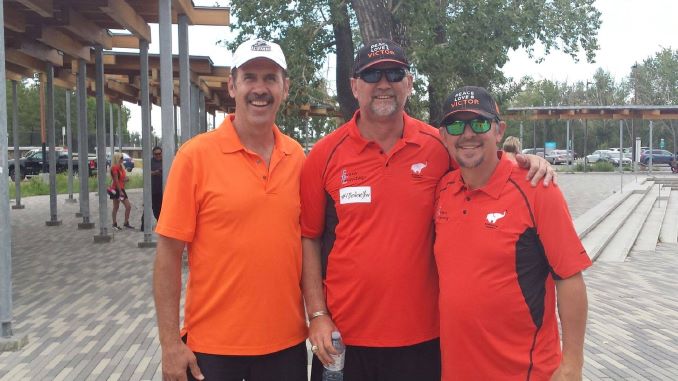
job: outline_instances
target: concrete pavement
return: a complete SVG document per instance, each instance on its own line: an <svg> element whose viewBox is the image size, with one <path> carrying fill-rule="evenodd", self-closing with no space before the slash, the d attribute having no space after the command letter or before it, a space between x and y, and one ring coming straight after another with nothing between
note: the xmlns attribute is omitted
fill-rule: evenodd
<svg viewBox="0 0 678 381"><path fill-rule="evenodd" d="M161 380L159 369L160 357L151 290L153 249L138 249L136 244L144 238L139 231L125 230L117 232L110 244L94 244L92 238L99 230L77 230L78 204L66 204L64 195L59 197L58 211L62 226L48 227L43 224L49 218L49 196L22 198L27 209L12 210L13 242L13 266L15 331L28 334L30 343L20 351L0 353L0 380ZM588 285L590 310L586 347L585 379L593 380L678 380L678 280L678 244L661 244L656 251L632 252L628 260L621 263L597 263L584 274ZM612 174L560 174L560 184L575 218L619 189L619 176ZM141 191L132 189L129 193L133 206L131 224L138 227L141 214ZM91 220L99 223L93 207ZM91 193L90 206L96 206L96 200ZM625 175L626 181L636 181L632 175ZM118 221L122 223L122 209Z"/></svg>

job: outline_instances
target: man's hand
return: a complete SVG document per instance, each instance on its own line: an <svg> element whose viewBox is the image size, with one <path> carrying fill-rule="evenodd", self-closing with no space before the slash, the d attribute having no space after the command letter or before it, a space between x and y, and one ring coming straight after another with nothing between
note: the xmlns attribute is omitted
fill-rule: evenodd
<svg viewBox="0 0 678 381"><path fill-rule="evenodd" d="M543 185L547 187L552 180L554 185L557 185L557 174L551 165L543 158L539 156L528 154L516 154L516 161L520 167L529 169L526 179L531 181L531 186L536 186L543 177Z"/></svg>
<svg viewBox="0 0 678 381"><path fill-rule="evenodd" d="M325 365L331 364L333 361L331 355L335 355L338 354L333 346L332 347L331 333L337 329L332 320L328 315L324 315L315 318L310 322L309 331L309 340L311 344L317 346L318 350L314 352L321 362Z"/></svg>
<svg viewBox="0 0 678 381"><path fill-rule="evenodd" d="M198 366L196 357L186 344L180 341L169 345L162 346L162 369L163 381L187 381L187 369L190 369L191 373L196 380L203 380L204 378Z"/></svg>
<svg viewBox="0 0 678 381"><path fill-rule="evenodd" d="M559 367L554 373L551 378L551 381L582 381L582 366L569 366L565 363L561 363Z"/></svg>

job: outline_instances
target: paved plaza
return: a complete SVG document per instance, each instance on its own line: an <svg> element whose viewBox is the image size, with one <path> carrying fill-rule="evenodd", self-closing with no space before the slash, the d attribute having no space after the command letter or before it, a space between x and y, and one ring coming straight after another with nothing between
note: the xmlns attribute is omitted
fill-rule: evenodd
<svg viewBox="0 0 678 381"><path fill-rule="evenodd" d="M112 243L94 244L92 237L99 232L96 212L91 218L98 226L93 230L77 230L79 204L66 204L64 194L58 201L60 226L47 227L44 222L49 219L49 196L23 198L26 209L11 211L13 234L13 273L15 330L18 335L28 334L29 344L19 351L0 353L0 380L162 380L159 368L160 359L151 288L151 276L154 250L136 248L143 235L140 231L126 230L115 232ZM589 318L586 347L585 380L678 380L678 246L661 244L656 251L633 252L624 263L596 263L585 274L589 295ZM575 218L621 188L619 176L611 174L561 174L559 182ZM129 192L133 205L131 223L138 228L141 214L141 191L133 190ZM624 183L638 181L641 176L625 175ZM90 205L94 213L99 202L91 193ZM119 213L119 224L122 220L122 209Z"/></svg>

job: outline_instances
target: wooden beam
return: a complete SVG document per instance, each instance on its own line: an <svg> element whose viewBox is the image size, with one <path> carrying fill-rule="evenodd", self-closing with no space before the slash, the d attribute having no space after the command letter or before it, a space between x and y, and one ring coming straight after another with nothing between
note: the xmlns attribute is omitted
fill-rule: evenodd
<svg viewBox="0 0 678 381"><path fill-rule="evenodd" d="M149 25L145 21L125 0L108 0L108 4L99 8L114 20L120 24L123 28L128 30L139 38L151 42L151 33Z"/></svg>
<svg viewBox="0 0 678 381"><path fill-rule="evenodd" d="M53 27L44 27L41 32L41 36L37 39L47 45L62 51L74 57L81 58L89 61L91 58L90 51L90 47L83 45L64 33Z"/></svg>
<svg viewBox="0 0 678 381"><path fill-rule="evenodd" d="M231 72L231 67L225 66L213 66L212 69L211 76L222 77L228 78L230 76Z"/></svg>
<svg viewBox="0 0 678 381"><path fill-rule="evenodd" d="M13 80L19 82L23 80L25 78L21 75L8 70L7 69L5 74L7 80Z"/></svg>
<svg viewBox="0 0 678 381"><path fill-rule="evenodd" d="M4 11L4 24L5 28L14 31L18 33L24 33L26 30L26 22L25 17L22 12L21 12L14 7L5 6Z"/></svg>
<svg viewBox="0 0 678 381"><path fill-rule="evenodd" d="M106 65L115 65L116 63L116 56L114 55L108 54L104 54L103 57L103 64Z"/></svg>
<svg viewBox="0 0 678 381"><path fill-rule="evenodd" d="M111 37L106 29L103 29L91 21L88 20L78 12L70 8L64 11L66 25L62 26L77 36L84 41L87 41L93 44L100 44L105 49L110 50L113 46Z"/></svg>
<svg viewBox="0 0 678 381"><path fill-rule="evenodd" d="M138 90L130 85L111 80L107 80L107 85L108 89L121 93L129 97L136 98L138 97Z"/></svg>
<svg viewBox="0 0 678 381"><path fill-rule="evenodd" d="M200 7L193 8L192 21L192 25L219 26L230 26L230 12L229 8Z"/></svg>
<svg viewBox="0 0 678 381"><path fill-rule="evenodd" d="M188 18L188 23L192 25L194 24L193 19L194 18L193 11L193 5L191 0L172 0L172 13L177 15L181 14L185 14ZM178 23L178 16L176 20Z"/></svg>
<svg viewBox="0 0 678 381"><path fill-rule="evenodd" d="M31 69L26 68L22 66L17 65L10 62L6 62L6 71L12 72L16 75L20 76L23 78L33 78L36 71Z"/></svg>
<svg viewBox="0 0 678 381"><path fill-rule="evenodd" d="M14 0L23 5L39 15L46 18L50 18L53 17L53 2L50 0Z"/></svg>
<svg viewBox="0 0 678 381"><path fill-rule="evenodd" d="M6 56L6 61L28 69L41 72L45 71L45 62L39 60L33 57L29 56L14 49L9 49L5 52Z"/></svg>
<svg viewBox="0 0 678 381"><path fill-rule="evenodd" d="M22 41L18 49L21 52L27 55L35 58L42 61L49 62L57 66L63 66L63 55L59 51L55 49L45 45L38 42L28 41Z"/></svg>
<svg viewBox="0 0 678 381"><path fill-rule="evenodd" d="M139 39L134 35L112 34L112 43L113 47L118 48L139 49Z"/></svg>

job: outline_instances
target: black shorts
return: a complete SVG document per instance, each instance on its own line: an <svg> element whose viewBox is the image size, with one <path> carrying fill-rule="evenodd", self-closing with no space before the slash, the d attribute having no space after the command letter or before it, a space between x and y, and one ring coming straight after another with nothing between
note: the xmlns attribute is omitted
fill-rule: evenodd
<svg viewBox="0 0 678 381"><path fill-rule="evenodd" d="M118 200L122 201L128 198L128 197L125 190L124 189L120 189L120 190L115 192L113 195L109 193L109 196L111 200Z"/></svg>
<svg viewBox="0 0 678 381"><path fill-rule="evenodd" d="M206 381L216 380L223 381L307 381L307 353L305 341L297 345L271 354L248 356L218 355L199 353L195 353L199 367ZM189 369L188 374L188 381L194 381Z"/></svg>
<svg viewBox="0 0 678 381"><path fill-rule="evenodd" d="M410 346L396 347L373 347L347 346L343 381L440 381L441 374L440 339L435 339ZM312 366L311 381L322 381L323 364L314 356Z"/></svg>

